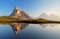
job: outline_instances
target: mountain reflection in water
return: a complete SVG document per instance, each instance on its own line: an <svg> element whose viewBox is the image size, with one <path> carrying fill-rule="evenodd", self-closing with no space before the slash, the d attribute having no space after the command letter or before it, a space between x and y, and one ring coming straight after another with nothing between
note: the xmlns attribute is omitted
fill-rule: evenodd
<svg viewBox="0 0 60 39"><path fill-rule="evenodd" d="M26 23L13 23L11 24L10 24L14 32L17 34L26 27L29 25Z"/></svg>
<svg viewBox="0 0 60 39"><path fill-rule="evenodd" d="M11 25L9 24L9 25L4 25L3 24L2 25L0 24L0 39L48 39L48 38L54 39L54 38L57 39L57 38L60 38L60 24L42 24L40 25L40 24L30 24L26 26L19 26L24 28L20 28L20 30L19 33L16 35L14 34L15 32L13 27L15 26L16 27L17 25L14 25L15 23L12 23ZM16 23L16 24L20 25L20 23ZM13 24L14 26L11 26ZM43 27L44 25L45 27Z"/></svg>

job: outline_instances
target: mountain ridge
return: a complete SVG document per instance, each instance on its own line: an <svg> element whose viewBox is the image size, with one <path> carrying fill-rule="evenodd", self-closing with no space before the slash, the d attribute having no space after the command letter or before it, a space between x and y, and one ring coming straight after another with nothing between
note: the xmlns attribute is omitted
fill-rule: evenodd
<svg viewBox="0 0 60 39"><path fill-rule="evenodd" d="M49 15L45 13L41 13L43 14L40 14L39 18L41 18L49 20L60 21L60 16L59 16L52 14Z"/></svg>

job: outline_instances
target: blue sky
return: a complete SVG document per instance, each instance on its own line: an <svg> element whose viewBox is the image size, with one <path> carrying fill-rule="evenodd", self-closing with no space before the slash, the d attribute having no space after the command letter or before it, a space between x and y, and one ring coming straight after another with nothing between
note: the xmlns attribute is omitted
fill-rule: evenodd
<svg viewBox="0 0 60 39"><path fill-rule="evenodd" d="M0 16L5 15L10 15L12 12L15 6L17 6L22 10L26 11L27 13L28 14L32 16L38 17L41 13L45 13L50 14L50 13L58 15L60 14L60 0L0 0Z"/></svg>

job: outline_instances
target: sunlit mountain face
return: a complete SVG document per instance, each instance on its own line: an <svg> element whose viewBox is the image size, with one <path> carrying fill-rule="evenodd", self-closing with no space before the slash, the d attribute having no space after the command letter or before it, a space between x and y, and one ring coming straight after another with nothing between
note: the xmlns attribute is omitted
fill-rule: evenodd
<svg viewBox="0 0 60 39"><path fill-rule="evenodd" d="M28 14L25 13L27 12L22 11L17 7L15 7L15 8L10 16L14 18L20 19L23 20L30 20L31 19ZM13 30L16 34L18 33L26 27L29 25L26 23L13 23L11 24L10 24Z"/></svg>

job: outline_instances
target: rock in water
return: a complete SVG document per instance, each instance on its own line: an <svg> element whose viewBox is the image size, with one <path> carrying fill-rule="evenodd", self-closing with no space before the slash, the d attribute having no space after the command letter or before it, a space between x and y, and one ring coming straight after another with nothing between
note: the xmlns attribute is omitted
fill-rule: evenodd
<svg viewBox="0 0 60 39"><path fill-rule="evenodd" d="M28 14L27 14L23 11L22 11L17 7L15 7L15 8L10 16L16 18L23 20L30 20L31 19ZM16 34L18 33L23 29L29 25L26 23L12 23L11 26L13 30Z"/></svg>

